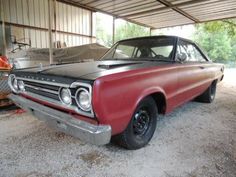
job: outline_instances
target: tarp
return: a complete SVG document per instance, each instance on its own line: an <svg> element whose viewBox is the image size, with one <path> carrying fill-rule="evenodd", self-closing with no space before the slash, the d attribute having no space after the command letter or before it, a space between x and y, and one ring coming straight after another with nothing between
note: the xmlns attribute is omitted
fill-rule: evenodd
<svg viewBox="0 0 236 177"><path fill-rule="evenodd" d="M108 50L108 48L99 44L95 43L91 44L90 44L72 47L53 49L53 59L54 63L63 63L74 62L78 62L86 60L97 60L101 58ZM40 49L30 48L32 49L23 50L16 52L18 53L13 53L9 54L9 56L11 63L14 63L15 68L24 68L36 66L41 65L49 65L49 50L48 48L44 48Z"/></svg>

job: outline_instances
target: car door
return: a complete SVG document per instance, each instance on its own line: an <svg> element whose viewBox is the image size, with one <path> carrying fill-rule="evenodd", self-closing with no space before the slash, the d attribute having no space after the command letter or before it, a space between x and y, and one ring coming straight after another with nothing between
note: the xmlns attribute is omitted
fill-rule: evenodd
<svg viewBox="0 0 236 177"><path fill-rule="evenodd" d="M198 48L195 44L188 41L182 40L180 38L178 42L176 60L178 60L178 56L181 55L186 57L184 61L180 62L178 69L178 91L177 100L178 104L181 104L194 98L202 93L206 90L209 85L209 80L211 77L211 73L209 67L209 63L207 59Z"/></svg>

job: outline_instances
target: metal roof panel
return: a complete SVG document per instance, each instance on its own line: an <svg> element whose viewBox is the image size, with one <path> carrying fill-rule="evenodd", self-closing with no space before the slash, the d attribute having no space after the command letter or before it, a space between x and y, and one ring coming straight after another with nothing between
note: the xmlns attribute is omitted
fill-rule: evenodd
<svg viewBox="0 0 236 177"><path fill-rule="evenodd" d="M129 21L146 26L153 28L160 28L188 24L193 23L197 23L214 20L218 20L228 18L236 18L236 0L144 0L146 1L140 0L81 0L57 0L63 2L72 3L75 5L96 11L104 12L114 16L118 18L122 18Z"/></svg>

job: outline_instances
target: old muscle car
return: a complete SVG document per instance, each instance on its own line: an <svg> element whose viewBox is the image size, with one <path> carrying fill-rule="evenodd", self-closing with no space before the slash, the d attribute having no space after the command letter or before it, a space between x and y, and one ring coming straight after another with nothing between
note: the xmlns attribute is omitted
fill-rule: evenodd
<svg viewBox="0 0 236 177"><path fill-rule="evenodd" d="M99 61L58 65L41 68L33 68L13 71L9 78L9 84L13 92L10 97L17 105L30 112L36 117L47 122L47 124L59 130L79 138L82 140L98 145L109 143L112 136L121 145L128 149L137 149L146 145L152 137L156 128L158 114L165 114L171 111L178 106L186 102L196 98L202 102L210 103L214 100L218 81L222 80L224 68L223 64L214 64L199 48L196 44L188 40L173 36L154 36L150 37L146 37L123 40L116 43Z"/></svg>

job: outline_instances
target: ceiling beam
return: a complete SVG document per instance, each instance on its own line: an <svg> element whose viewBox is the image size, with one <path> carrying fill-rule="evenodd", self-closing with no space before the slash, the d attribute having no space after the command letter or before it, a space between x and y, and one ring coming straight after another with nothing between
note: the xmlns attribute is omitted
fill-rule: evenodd
<svg viewBox="0 0 236 177"><path fill-rule="evenodd" d="M120 18L125 20L145 27L149 27L153 29L159 28L158 27L158 26L151 24L146 24L143 22L138 22L137 23L138 19L142 19L144 17L149 17L154 14L161 13L161 12L166 10L173 11L173 10L189 19L193 22L190 22L187 24L202 23L210 21L214 21L217 19L211 20L205 20L197 19L184 11L182 9L183 6L193 6L201 4L211 4L212 2L208 0L191 0L178 3L174 4L170 3L166 0L155 0L158 2L164 5L163 7L157 7L154 9L147 10L140 12L132 13L128 15L116 14L112 12L107 12L105 9L97 7L92 7L89 5L82 4L83 1L75 0L56 0L56 1L65 3L71 5L75 6L89 10L93 12L101 12L112 16L116 18ZM213 2L220 2L223 0L216 0ZM221 18L224 19L230 19L228 18ZM232 17L236 18L235 16ZM160 27L163 28L165 27Z"/></svg>
<svg viewBox="0 0 236 177"><path fill-rule="evenodd" d="M175 26L171 25L167 25L166 27L166 25L161 27L159 26L160 27L156 26L155 28L150 28L153 30L159 29L163 29L171 27L182 26L182 25L173 25ZM219 21L219 20L219 19L212 19L213 20L204 20L197 24L201 24L210 22ZM230 17L222 18L220 20L222 20L225 21L223 20L235 19L236 17L236 16L231 16L233 17L228 18ZM185 25L192 25L197 23L191 22L184 24Z"/></svg>
<svg viewBox="0 0 236 177"><path fill-rule="evenodd" d="M147 10L142 12L134 13L129 15L123 16L120 17L125 18L131 18L135 16L141 16L137 18L141 18L143 16L141 15L146 16L147 16L147 13L155 13L155 12L169 9L173 9L173 8L182 6L195 4L208 1L209 0L190 0L192 1L188 1L180 3L174 4L170 4L167 8L167 6L162 7L150 10Z"/></svg>
<svg viewBox="0 0 236 177"><path fill-rule="evenodd" d="M175 7L170 3L165 0L156 0L167 7L171 8L171 9L180 14L193 21L196 23L197 23L201 22L196 18L194 17L182 10L178 7L177 6Z"/></svg>

